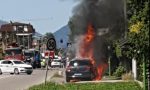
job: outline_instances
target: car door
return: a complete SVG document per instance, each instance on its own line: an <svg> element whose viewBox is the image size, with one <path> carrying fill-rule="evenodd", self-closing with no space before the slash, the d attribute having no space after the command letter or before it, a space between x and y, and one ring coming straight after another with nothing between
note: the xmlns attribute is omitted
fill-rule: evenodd
<svg viewBox="0 0 150 90"><path fill-rule="evenodd" d="M1 70L4 72L8 72L8 61L2 61L1 64Z"/></svg>
<svg viewBox="0 0 150 90"><path fill-rule="evenodd" d="M12 61L8 61L7 70L7 72L14 72L13 63Z"/></svg>
<svg viewBox="0 0 150 90"><path fill-rule="evenodd" d="M0 64L0 68L2 71L2 73L5 69L5 64L4 66L3 61L1 61Z"/></svg>

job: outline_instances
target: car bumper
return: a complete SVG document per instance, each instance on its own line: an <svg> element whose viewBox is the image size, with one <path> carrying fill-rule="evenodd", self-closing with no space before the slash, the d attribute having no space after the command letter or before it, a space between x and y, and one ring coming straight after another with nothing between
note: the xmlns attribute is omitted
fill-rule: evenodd
<svg viewBox="0 0 150 90"><path fill-rule="evenodd" d="M66 71L66 77L72 79L92 79L93 78L92 73L88 72L80 73L67 73Z"/></svg>
<svg viewBox="0 0 150 90"><path fill-rule="evenodd" d="M53 67L61 67L61 65L50 65Z"/></svg>
<svg viewBox="0 0 150 90"><path fill-rule="evenodd" d="M26 69L20 68L19 71L21 73L32 73L33 71L33 69Z"/></svg>

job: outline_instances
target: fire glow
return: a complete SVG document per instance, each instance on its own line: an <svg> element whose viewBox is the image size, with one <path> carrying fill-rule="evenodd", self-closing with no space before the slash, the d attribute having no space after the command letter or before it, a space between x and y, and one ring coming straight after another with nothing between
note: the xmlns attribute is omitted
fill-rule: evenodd
<svg viewBox="0 0 150 90"><path fill-rule="evenodd" d="M84 58L89 58L94 66L95 66L96 63L94 59L94 54L93 43L95 36L96 38L96 32L95 34L94 29L92 25L93 24L88 24L87 29L87 33L83 36L83 40L80 44L80 48L79 52L81 57ZM98 65L97 68L97 73L96 71L97 75L95 79L96 80L101 80L102 79L102 75L107 67L107 64L103 64L105 63Z"/></svg>

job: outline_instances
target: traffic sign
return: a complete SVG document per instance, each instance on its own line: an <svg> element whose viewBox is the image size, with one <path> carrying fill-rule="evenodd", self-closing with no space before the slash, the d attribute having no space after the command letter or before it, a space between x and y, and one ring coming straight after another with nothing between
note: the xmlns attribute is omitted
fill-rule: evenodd
<svg viewBox="0 0 150 90"><path fill-rule="evenodd" d="M47 49L50 50L55 50L56 48L56 42L54 38L50 38L49 40L48 38L47 45Z"/></svg>

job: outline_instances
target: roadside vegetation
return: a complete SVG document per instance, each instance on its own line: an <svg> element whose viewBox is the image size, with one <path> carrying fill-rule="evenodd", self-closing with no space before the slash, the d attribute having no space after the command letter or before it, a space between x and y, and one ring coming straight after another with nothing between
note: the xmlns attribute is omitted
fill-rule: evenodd
<svg viewBox="0 0 150 90"><path fill-rule="evenodd" d="M46 84L42 84L34 86L29 88L29 90L143 90L139 85L139 84L135 82L129 81L130 82L125 82L109 83L91 83L77 84L73 83L63 84L58 84L50 82Z"/></svg>

